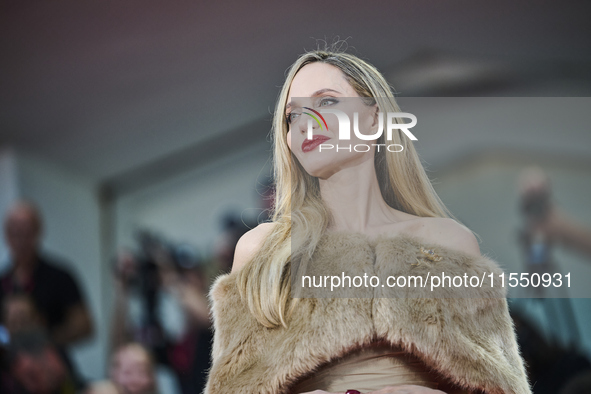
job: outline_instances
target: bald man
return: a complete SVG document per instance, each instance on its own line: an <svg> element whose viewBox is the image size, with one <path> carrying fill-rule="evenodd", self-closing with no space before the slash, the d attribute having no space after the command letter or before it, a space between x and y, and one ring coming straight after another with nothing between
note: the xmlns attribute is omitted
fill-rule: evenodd
<svg viewBox="0 0 591 394"><path fill-rule="evenodd" d="M40 253L39 249L43 226L40 213L33 204L26 202L18 202L7 211L4 223L5 240L9 249L12 264L6 273L0 276L0 305L4 304L4 300L13 295L26 295L32 300L42 324L49 334L53 343L62 348L80 340L90 337L93 330L92 320L78 286L72 275L63 268L50 261Z"/></svg>

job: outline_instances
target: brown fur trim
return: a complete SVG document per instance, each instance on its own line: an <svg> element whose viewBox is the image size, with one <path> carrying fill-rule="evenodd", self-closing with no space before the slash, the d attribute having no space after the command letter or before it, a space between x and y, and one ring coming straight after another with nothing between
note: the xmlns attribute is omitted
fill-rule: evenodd
<svg viewBox="0 0 591 394"><path fill-rule="evenodd" d="M353 295L342 290L332 293L330 298L302 298L288 322L289 328L265 328L251 314L238 292L234 274L226 274L217 278L210 292L215 333L211 368L204 394L224 394L229 393L286 394L297 380L327 362L374 341L383 340L402 347L419 357L429 366L461 388L493 394L509 393L520 394L531 393L519 352L503 289L495 281L495 286L488 285L459 295L448 290L435 294L429 287L408 289L364 288ZM405 234L394 237L382 237L372 240L361 234L331 233L322 238L307 274L329 273L340 274L344 269L348 275L374 274L384 280L389 275L419 276L423 278L444 273L453 276L498 274L502 272L497 263L486 256L477 257ZM433 249L441 259L433 261L420 249Z"/></svg>

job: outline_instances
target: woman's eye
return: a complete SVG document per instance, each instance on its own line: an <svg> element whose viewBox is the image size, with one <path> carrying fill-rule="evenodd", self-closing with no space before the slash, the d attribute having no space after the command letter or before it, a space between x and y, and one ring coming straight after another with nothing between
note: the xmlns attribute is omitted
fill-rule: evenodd
<svg viewBox="0 0 591 394"><path fill-rule="evenodd" d="M327 106L332 105L338 103L338 100L337 100L333 98L324 98L320 100L319 106Z"/></svg>
<svg viewBox="0 0 591 394"><path fill-rule="evenodd" d="M295 112L291 112L287 114L286 115L286 120L288 124L291 124L300 114Z"/></svg>

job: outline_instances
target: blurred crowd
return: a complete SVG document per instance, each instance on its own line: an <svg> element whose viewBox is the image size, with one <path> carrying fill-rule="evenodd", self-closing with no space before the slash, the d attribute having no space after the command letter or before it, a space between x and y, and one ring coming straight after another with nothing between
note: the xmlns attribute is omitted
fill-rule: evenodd
<svg viewBox="0 0 591 394"><path fill-rule="evenodd" d="M120 251L113 261L114 302L110 324L109 363L105 380L89 382L80 372L70 353L72 346L94 338L95 324L85 294L72 266L67 262L49 255L42 248L43 220L39 210L33 202L18 201L4 215L4 238L10 254L10 265L0 276L0 394L67 394L72 393L153 394L159 392L156 370L162 366L172 373L176 388L182 393L200 393L205 385L213 340L207 293L213 277L230 271L236 241L254 224L245 222L240 216L229 214L223 218L223 229L211 257L203 257L192 245L172 243L148 231L138 231L136 248ZM162 315L164 296L173 297L181 312L181 328L175 334L166 329L166 318Z"/></svg>
<svg viewBox="0 0 591 394"><path fill-rule="evenodd" d="M265 215L247 223L240 214L227 214L222 220L223 228L210 256L205 257L189 244L171 242L151 231L138 231L135 248L120 251L111 262L114 300L110 320L109 360L104 380L88 382L70 355L73 345L93 339L95 324L85 293L71 265L46 253L42 248L43 218L37 207L32 202L18 201L4 215L4 238L10 254L10 265L0 276L0 394L154 394L160 392L156 370L164 366L171 372L181 394L200 394L206 382L213 337L207 293L216 275L230 272L236 243L243 234L259 222L269 220ZM524 272L550 272L558 268L551 251L558 245L574 250L591 259L591 231L567 215L553 202L549 178L540 168L528 168L519 177L519 203L523 223L517 241L523 252ZM591 363L581 346L581 335L569 299L565 297L559 306L560 313L572 330L571 343L566 345L544 335L538 327L522 315L519 309L512 310L520 345L536 394L552 393L569 394L591 392ZM183 323L180 329L172 334L162 313L165 297L172 297L179 307ZM545 302L543 297L536 295L537 302Z"/></svg>

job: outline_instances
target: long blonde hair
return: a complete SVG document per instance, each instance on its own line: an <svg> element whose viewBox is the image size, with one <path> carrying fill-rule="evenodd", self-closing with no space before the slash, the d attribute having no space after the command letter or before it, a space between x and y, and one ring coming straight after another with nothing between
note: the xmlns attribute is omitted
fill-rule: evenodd
<svg viewBox="0 0 591 394"><path fill-rule="evenodd" d="M290 297L291 285L292 260L297 256L310 258L331 220L331 216L321 197L318 179L306 173L297 160L292 156L286 140L288 129L284 112L291 84L298 71L307 64L318 62L329 64L340 69L349 83L361 97L375 98L381 112L400 112L391 88L379 71L372 65L353 55L343 52L328 50L314 50L301 55L289 69L275 107L272 130L274 177L276 195L273 219L274 227L252 260L237 273L238 286L242 297L246 300L250 310L260 323L269 328L281 326L287 327L286 320L299 299ZM453 217L437 195L424 169L413 144L399 131L393 133L392 143L403 145L403 151L396 153L381 149L375 153L375 167L383 198L391 208L422 217ZM292 228L297 230L298 237L292 239ZM377 141L384 144L384 135Z"/></svg>

